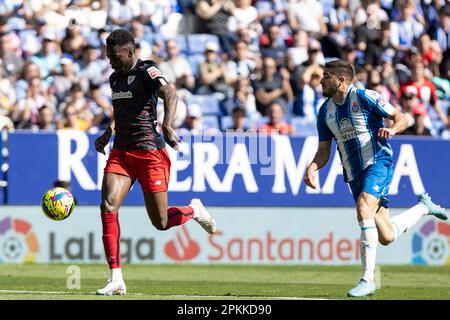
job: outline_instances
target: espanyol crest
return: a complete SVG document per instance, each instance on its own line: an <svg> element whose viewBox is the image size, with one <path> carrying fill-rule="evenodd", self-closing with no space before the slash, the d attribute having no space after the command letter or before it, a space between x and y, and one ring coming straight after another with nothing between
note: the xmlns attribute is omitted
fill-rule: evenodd
<svg viewBox="0 0 450 320"><path fill-rule="evenodd" d="M134 81L135 77L136 76L128 76L127 83L129 85Z"/></svg>

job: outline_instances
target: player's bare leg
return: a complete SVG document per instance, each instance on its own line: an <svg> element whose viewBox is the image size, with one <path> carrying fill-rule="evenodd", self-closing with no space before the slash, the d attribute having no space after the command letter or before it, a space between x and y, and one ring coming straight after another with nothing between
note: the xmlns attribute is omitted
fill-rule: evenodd
<svg viewBox="0 0 450 320"><path fill-rule="evenodd" d="M122 277L120 250L120 227L118 219L118 211L124 199L128 193L133 183L132 179L126 176L112 173L105 173L102 184L102 193L101 214L103 229L103 235L102 239L108 263L111 270L111 276L106 285L97 291L97 295L110 295L117 294L122 295L126 293L126 287Z"/></svg>
<svg viewBox="0 0 450 320"><path fill-rule="evenodd" d="M167 208L167 192L160 192L154 193L148 192L144 192L144 196L147 212L153 225L159 230L166 230L174 226L180 225L185 223L191 219L193 219L199 223L210 235L216 231L216 225L215 221L206 210L201 202L197 199L193 199L188 206Z"/></svg>
<svg viewBox="0 0 450 320"><path fill-rule="evenodd" d="M375 221L378 232L378 239L381 245L387 246L392 243L396 238L393 224L391 222L388 209L384 207L380 207L377 212L375 216Z"/></svg>
<svg viewBox="0 0 450 320"><path fill-rule="evenodd" d="M397 239L402 234L408 230L420 220L424 215L432 215L443 220L447 220L447 216L445 209L433 203L427 194L421 194L419 197L418 203L404 212L391 218L390 219L388 209L381 207L375 218L376 223L379 235L379 240L382 245L388 245Z"/></svg>

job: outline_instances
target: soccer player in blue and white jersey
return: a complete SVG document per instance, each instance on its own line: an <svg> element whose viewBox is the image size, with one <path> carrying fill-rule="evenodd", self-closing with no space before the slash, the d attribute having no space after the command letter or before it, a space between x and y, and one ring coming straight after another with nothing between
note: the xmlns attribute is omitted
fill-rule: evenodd
<svg viewBox="0 0 450 320"><path fill-rule="evenodd" d="M390 218L388 210L388 191L393 175L393 167L392 151L386 139L406 130L407 120L405 116L391 105L383 100L375 91L360 89L352 85L354 70L350 63L342 60L334 60L326 64L321 84L324 96L328 98L320 108L317 123L319 138L319 147L314 159L307 169L304 183L313 188L317 188L315 172L323 167L329 161L332 139L336 141L337 147L343 166L345 181L349 183L356 204L357 216L361 230L360 247L363 274L358 285L348 292L349 297L363 297L375 294L374 276L377 244L388 245L409 229L424 215L433 215L440 219L447 220L446 210L433 203L427 193L420 195L417 204L400 215ZM390 128L384 126L385 117L394 121Z"/></svg>

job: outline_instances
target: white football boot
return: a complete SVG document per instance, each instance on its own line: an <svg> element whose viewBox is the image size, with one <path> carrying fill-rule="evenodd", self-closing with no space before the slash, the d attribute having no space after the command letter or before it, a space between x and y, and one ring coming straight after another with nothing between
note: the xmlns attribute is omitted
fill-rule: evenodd
<svg viewBox="0 0 450 320"><path fill-rule="evenodd" d="M115 295L125 295L126 293L126 287L124 281L113 281L109 278L106 284L103 288L99 289L96 291L96 295L110 296Z"/></svg>
<svg viewBox="0 0 450 320"><path fill-rule="evenodd" d="M200 200L201 199L194 198L189 205L190 206L194 209L194 215L193 219L199 223L209 234L214 234L216 231L216 222L208 212Z"/></svg>

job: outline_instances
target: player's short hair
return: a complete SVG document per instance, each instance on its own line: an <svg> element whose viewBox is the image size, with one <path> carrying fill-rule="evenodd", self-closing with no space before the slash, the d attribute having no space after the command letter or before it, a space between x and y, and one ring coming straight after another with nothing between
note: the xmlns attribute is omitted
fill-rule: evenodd
<svg viewBox="0 0 450 320"><path fill-rule="evenodd" d="M106 43L108 47L120 46L124 46L128 44L131 44L134 49L136 46L133 34L126 30L122 29L116 29L110 33L106 39Z"/></svg>
<svg viewBox="0 0 450 320"><path fill-rule="evenodd" d="M331 73L338 76L344 76L349 82L353 81L353 80L355 76L355 71L353 66L350 62L343 60L332 60L334 61L327 62L325 65L325 69Z"/></svg>

